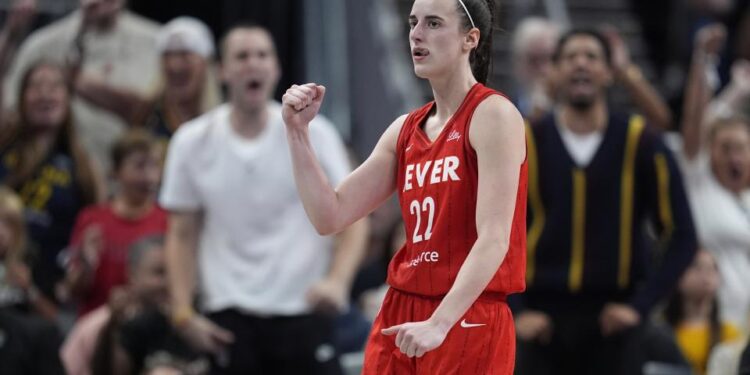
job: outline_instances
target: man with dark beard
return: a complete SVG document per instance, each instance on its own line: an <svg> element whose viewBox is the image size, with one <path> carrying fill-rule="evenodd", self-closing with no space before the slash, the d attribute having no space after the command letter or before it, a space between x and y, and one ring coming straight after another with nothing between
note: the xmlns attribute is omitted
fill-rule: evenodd
<svg viewBox="0 0 750 375"><path fill-rule="evenodd" d="M531 125L527 131L529 174L527 292L516 304L516 324L518 339L517 374L604 374L641 373L635 366L648 358L633 358L647 353L628 350L642 335L651 308L669 292L692 259L696 248L696 237L680 174L671 154L657 133L647 126L641 116L616 113L607 106L607 91L613 80L610 52L606 41L598 32L574 29L561 37L553 57L559 82L557 108L551 115Z"/></svg>

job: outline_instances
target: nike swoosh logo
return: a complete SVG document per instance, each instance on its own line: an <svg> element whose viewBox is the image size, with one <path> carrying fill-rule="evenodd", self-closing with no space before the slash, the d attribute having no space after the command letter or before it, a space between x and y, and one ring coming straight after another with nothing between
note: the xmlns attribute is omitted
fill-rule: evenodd
<svg viewBox="0 0 750 375"><path fill-rule="evenodd" d="M465 319L464 319L460 322L460 326L463 328L472 328L476 327L485 326L486 324L471 323L467 323Z"/></svg>

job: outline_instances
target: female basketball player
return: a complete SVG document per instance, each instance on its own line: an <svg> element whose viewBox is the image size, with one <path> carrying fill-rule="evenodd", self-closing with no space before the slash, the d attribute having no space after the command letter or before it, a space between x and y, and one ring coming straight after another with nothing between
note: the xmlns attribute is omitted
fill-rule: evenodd
<svg viewBox="0 0 750 375"><path fill-rule="evenodd" d="M408 240L389 265L388 283L391 287L373 327L366 350L364 374L512 374L515 351L513 321L505 300L506 295L524 290L525 250L526 176L524 125L518 111L505 97L483 85L487 78L491 52L492 0L416 0L409 17L411 50L416 75L430 81L435 100L421 108L395 120L384 133L370 157L335 189L330 187L310 145L307 125L318 113L326 88L315 84L292 86L283 97L283 113L297 186L309 218L321 234L335 233L373 210L394 192L398 192Z"/></svg>

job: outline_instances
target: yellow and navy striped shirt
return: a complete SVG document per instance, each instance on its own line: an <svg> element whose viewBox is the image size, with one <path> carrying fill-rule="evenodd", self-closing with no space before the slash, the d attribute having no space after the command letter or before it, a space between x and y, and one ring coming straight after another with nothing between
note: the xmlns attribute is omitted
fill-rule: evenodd
<svg viewBox="0 0 750 375"><path fill-rule="evenodd" d="M642 117L612 114L610 118L600 146L588 166L578 166L568 152L559 133L554 116L550 115L527 129L528 155L529 159L527 289L526 304L543 310L563 308L564 301L592 300L603 303L615 300L631 304L644 315L673 288L679 277L692 260L696 249L696 236L686 196L676 163L658 133L646 127Z"/></svg>

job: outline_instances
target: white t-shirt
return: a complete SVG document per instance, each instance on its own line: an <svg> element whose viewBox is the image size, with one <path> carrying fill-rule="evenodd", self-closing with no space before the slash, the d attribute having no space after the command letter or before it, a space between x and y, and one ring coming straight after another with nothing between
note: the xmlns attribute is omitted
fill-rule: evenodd
<svg viewBox="0 0 750 375"><path fill-rule="evenodd" d="M122 11L113 29L106 33L89 32L84 35L83 43L87 53L81 71L88 76L94 77L109 85L146 95L157 88L160 69L159 57L156 48L156 37L159 31L159 24L127 11ZM81 11L77 11L47 26L36 31L20 46L18 55L8 72L5 89L6 108L13 107L16 103L22 77L30 66L40 60L50 61L63 64L72 48L73 42L81 23ZM127 126L120 118L95 106L79 98L74 98L73 107L78 134L84 146L105 169L109 170L111 146Z"/></svg>
<svg viewBox="0 0 750 375"><path fill-rule="evenodd" d="M568 152L572 158L579 167L585 167L589 165L600 145L603 139L604 131L600 130L584 134L579 134L572 131L563 125L559 124L557 126L563 142Z"/></svg>
<svg viewBox="0 0 750 375"><path fill-rule="evenodd" d="M722 278L722 284L719 290L720 307L722 318L742 327L746 327L750 313L750 215L750 192L746 192L739 198L728 190L721 186L711 170L708 154L702 152L692 160L687 160L682 153L681 161L684 178L700 243L706 249L712 252L717 261Z"/></svg>
<svg viewBox="0 0 750 375"><path fill-rule="evenodd" d="M198 247L198 268L203 308L210 312L233 308L256 314L295 315L311 311L304 297L311 285L322 278L328 270L333 246L333 238L319 236L307 217L297 192L279 103L273 101L269 106L269 122L261 134L252 140L243 139L235 133L229 122L230 106L224 105L180 127L170 143L159 202L170 211L203 211L203 224ZM343 143L331 124L319 115L310 125L311 142L330 183L335 187L351 171Z"/></svg>

